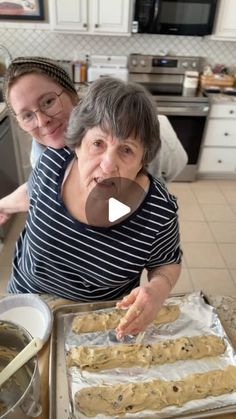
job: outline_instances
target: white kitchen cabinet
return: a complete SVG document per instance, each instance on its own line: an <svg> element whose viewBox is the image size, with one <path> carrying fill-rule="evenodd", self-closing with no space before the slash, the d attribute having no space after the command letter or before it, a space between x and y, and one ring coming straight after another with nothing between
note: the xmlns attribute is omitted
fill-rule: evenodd
<svg viewBox="0 0 236 419"><path fill-rule="evenodd" d="M205 132L198 170L200 177L212 177L221 178L225 177L236 178L236 102L224 104L212 104Z"/></svg>
<svg viewBox="0 0 236 419"><path fill-rule="evenodd" d="M220 0L219 4L218 11L215 23L213 38L218 38L222 40L235 40L236 42L236 1L234 0Z"/></svg>
<svg viewBox="0 0 236 419"><path fill-rule="evenodd" d="M216 120L210 119L207 126L207 131L205 136L204 147L209 146L209 147L213 146L220 147L222 146L227 147L236 147L236 120L229 120L225 121L221 119Z"/></svg>
<svg viewBox="0 0 236 419"><path fill-rule="evenodd" d="M50 2L51 6L51 10L50 11L53 30L56 30L70 32L79 32L87 34L126 34L130 33L131 0L117 0L113 1L107 0L70 0L69 2L66 0L54 0Z"/></svg>
<svg viewBox="0 0 236 419"><path fill-rule="evenodd" d="M69 3L65 0L53 0L51 3L52 7L51 8L51 17L53 29L58 30L56 29L63 30L74 30L84 32L88 31L88 19L87 0L70 0Z"/></svg>
<svg viewBox="0 0 236 419"><path fill-rule="evenodd" d="M201 173L215 174L215 177L217 177L223 173L228 174L236 174L236 160L235 156L232 151L223 147L213 148L209 148L205 147L202 154L201 159L199 171ZM236 155L236 147L234 152Z"/></svg>

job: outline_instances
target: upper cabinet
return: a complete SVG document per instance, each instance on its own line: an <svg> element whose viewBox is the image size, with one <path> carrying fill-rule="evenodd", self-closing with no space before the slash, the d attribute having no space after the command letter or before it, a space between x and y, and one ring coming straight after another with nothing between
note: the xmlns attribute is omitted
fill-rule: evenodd
<svg viewBox="0 0 236 419"><path fill-rule="evenodd" d="M218 39L221 40L236 40L236 1L234 0L220 0L219 5L218 11L216 19L213 37Z"/></svg>
<svg viewBox="0 0 236 419"><path fill-rule="evenodd" d="M131 0L117 0L113 1L109 0L70 0L69 2L65 0L53 0L50 2L51 6L51 18L53 30L79 32L86 34L126 34L130 33L131 9Z"/></svg>

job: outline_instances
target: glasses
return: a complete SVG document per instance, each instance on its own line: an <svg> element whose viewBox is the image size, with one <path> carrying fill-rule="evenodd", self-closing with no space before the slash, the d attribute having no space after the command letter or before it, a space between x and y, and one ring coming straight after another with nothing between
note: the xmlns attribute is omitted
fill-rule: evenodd
<svg viewBox="0 0 236 419"><path fill-rule="evenodd" d="M38 108L34 111L26 110L16 115L15 115L18 122L22 128L26 131L31 131L38 127L38 121L37 112L40 111L44 114L50 117L54 117L62 111L63 107L60 97L63 93L63 89L62 92L58 94L53 92L46 94L39 100L38 104Z"/></svg>

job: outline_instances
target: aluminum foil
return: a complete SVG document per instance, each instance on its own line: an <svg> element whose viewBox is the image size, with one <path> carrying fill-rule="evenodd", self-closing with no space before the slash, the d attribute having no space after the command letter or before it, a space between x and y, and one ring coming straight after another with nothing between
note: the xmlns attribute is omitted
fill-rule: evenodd
<svg viewBox="0 0 236 419"><path fill-rule="evenodd" d="M224 339L226 346L226 352L221 356L205 358L197 360L178 361L174 363L146 368L135 367L129 368L118 368L97 372L81 371L76 367L72 367L68 369L68 378L71 402L71 407L75 418L87 418L82 413L77 411L73 402L75 393L84 387L108 384L135 382L155 379L178 380L189 374L205 372L212 370L225 368L228 364L232 364L236 365L236 354L222 326L215 309L204 301L204 299L200 292L196 292L182 297L172 297L167 300L167 304L179 304L181 313L178 319L172 323L165 324L157 326L152 325L148 327L142 342L145 344L160 340L173 339L181 337L214 334ZM172 406L165 408L160 411L147 410L137 413L126 413L121 417L128 418L146 418L150 417L167 418L201 412L203 417L206 410L221 408L235 404L236 410L236 391L234 393L187 402L181 407ZM72 346L111 345L118 344L113 342L111 333L107 332L85 333L77 334L73 333L71 329L72 322L75 316L85 315L84 313L66 315L64 319L65 341L65 350L68 351ZM100 414L95 417L97 419L110 419L118 416L107 416ZM128 338L129 343L135 342L135 338ZM112 309L107 309L99 311L109 311Z"/></svg>

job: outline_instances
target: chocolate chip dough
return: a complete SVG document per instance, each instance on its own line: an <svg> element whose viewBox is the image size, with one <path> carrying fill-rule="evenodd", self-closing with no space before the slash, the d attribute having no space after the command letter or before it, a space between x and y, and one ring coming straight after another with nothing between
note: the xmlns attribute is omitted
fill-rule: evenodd
<svg viewBox="0 0 236 419"><path fill-rule="evenodd" d="M116 328L118 325L121 319L125 314L128 310L116 309L112 310L114 311L106 312L96 312L86 313L85 315L77 316L73 319L72 328L73 332L78 333L82 333L99 331L103 331ZM179 316L180 310L178 305L165 305L159 311L156 318L153 323L158 324L167 323L175 321Z"/></svg>
<svg viewBox="0 0 236 419"><path fill-rule="evenodd" d="M71 348L67 355L67 362L68 366L76 366L83 370L96 371L114 368L138 366L143 367L149 367L153 365L159 365L167 363L172 363L179 360L200 359L204 357L215 356L222 354L225 350L225 345L222 339L214 335L203 336L183 337L177 339L167 340L149 344L118 344L110 346L95 346L87 347L81 346Z"/></svg>
<svg viewBox="0 0 236 419"><path fill-rule="evenodd" d="M133 413L142 411L146 409L153 410L159 410L169 406L181 406L191 400L203 399L209 396L216 396L236 391L236 366L230 365L222 370L215 370L203 373L194 374L188 375L181 380L175 381L154 380L139 383L119 384L104 386L97 386L84 388L75 394L75 403L77 408L88 417L93 417L98 414L109 415L120 415L129 412Z"/></svg>

